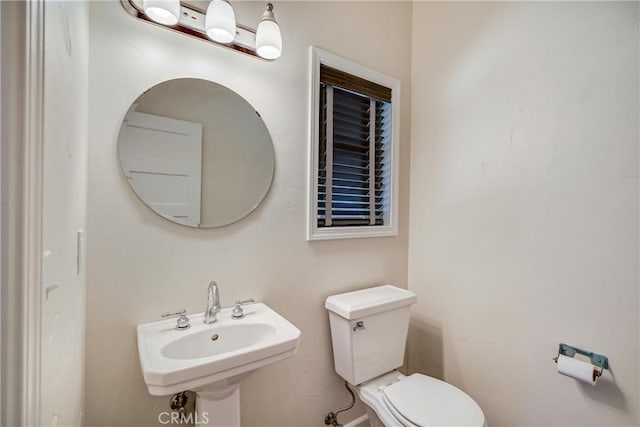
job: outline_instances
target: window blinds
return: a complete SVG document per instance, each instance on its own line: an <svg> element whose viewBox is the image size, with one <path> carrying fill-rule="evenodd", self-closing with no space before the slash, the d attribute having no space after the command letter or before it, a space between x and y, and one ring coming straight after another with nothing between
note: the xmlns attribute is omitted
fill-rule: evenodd
<svg viewBox="0 0 640 427"><path fill-rule="evenodd" d="M390 171L391 117L391 90L379 85L322 65L321 69L320 106L320 118L317 219L319 227L383 225L388 208Z"/></svg>

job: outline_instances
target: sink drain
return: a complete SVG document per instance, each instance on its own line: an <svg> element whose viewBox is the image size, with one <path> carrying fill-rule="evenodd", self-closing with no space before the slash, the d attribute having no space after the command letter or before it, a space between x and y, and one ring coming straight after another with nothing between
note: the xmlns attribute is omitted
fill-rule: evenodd
<svg viewBox="0 0 640 427"><path fill-rule="evenodd" d="M211 336L211 340L214 341L218 340L219 336L218 334L215 334Z"/></svg>

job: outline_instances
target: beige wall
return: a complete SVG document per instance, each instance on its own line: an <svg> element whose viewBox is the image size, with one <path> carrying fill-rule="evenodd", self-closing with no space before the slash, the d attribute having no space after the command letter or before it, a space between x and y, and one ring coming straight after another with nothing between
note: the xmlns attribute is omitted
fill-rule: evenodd
<svg viewBox="0 0 640 427"><path fill-rule="evenodd" d="M410 367L445 379L465 389L479 402L492 426L543 425L638 425L638 296L638 89L638 3L418 3L413 6L412 105L409 288L418 293L411 331ZM612 366L596 387L584 385L557 374L552 359L561 341L608 355Z"/></svg>
<svg viewBox="0 0 640 427"><path fill-rule="evenodd" d="M303 330L300 351L294 358L257 371L241 385L243 425L300 426L322 425L325 414L347 403L349 397L333 367L327 315L322 305L329 294L378 283L393 283L406 288L408 219L409 115L402 116L401 132L400 237L386 238L307 242L305 236L309 93L308 86L309 45L316 45L403 80L402 110L408 113L410 100L410 57L411 7L410 3L276 2L276 15L283 28L284 55L274 63L265 62L141 23L126 14L118 2L92 2L90 8L89 202L86 417L87 425L131 426L156 425L158 413L167 409L167 398L150 398L141 376L136 347L135 324L156 320L162 311L183 307L192 312L201 312L205 306L207 283L215 279L221 286L222 303L229 306L235 299L253 297L267 303ZM242 221L220 229L196 230L169 223L146 208L137 198L123 178L117 156L116 141L121 121L131 102L144 90L161 81L185 76L212 79L236 91L258 109L271 135L276 151L276 170L272 188L259 208ZM264 2L235 2L239 22L254 25L262 14ZM362 412L361 408L344 416L344 421ZM374 32L370 30L383 27L394 31Z"/></svg>
<svg viewBox="0 0 640 427"><path fill-rule="evenodd" d="M85 315L86 269L84 263L77 273L77 230L86 230L87 190L88 79L88 3L67 1L45 3L45 46L44 117L43 248L46 254L43 261L43 286L59 285L46 299L43 291L41 351L41 425L69 426L82 424L84 401Z"/></svg>

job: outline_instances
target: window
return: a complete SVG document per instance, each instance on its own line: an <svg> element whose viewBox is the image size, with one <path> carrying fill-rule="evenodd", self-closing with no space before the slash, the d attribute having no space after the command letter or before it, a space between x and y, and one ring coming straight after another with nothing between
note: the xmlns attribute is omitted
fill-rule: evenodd
<svg viewBox="0 0 640 427"><path fill-rule="evenodd" d="M309 201L309 221L308 240L356 237L369 237L397 235L397 171L398 145L397 140L399 85L397 80L316 48L312 48L312 122Z"/></svg>

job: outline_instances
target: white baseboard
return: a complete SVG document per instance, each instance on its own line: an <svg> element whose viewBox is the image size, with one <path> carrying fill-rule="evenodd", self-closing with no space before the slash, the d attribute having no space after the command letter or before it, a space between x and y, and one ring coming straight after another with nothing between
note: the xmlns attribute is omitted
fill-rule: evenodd
<svg viewBox="0 0 640 427"><path fill-rule="evenodd" d="M367 414L365 414L361 416L344 425L343 427L369 427L370 425L369 418Z"/></svg>

